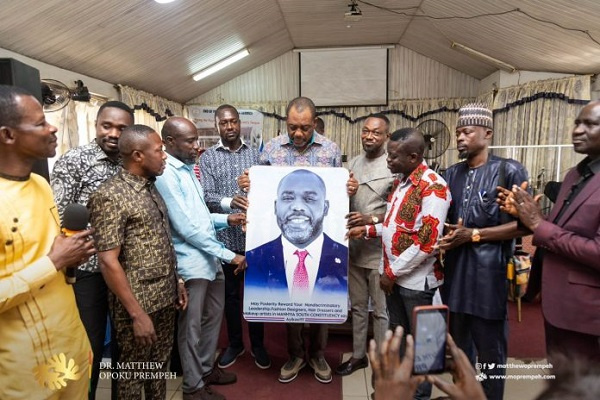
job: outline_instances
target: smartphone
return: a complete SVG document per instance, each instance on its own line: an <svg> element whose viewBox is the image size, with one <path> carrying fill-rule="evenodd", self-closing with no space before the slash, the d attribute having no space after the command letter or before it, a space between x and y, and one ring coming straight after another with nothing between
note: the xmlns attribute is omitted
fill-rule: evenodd
<svg viewBox="0 0 600 400"><path fill-rule="evenodd" d="M431 306L418 306L413 309L413 335L415 347L415 354L414 358L413 373L418 375L442 373L445 369L445 359L449 314L448 307L444 305L433 305Z"/></svg>

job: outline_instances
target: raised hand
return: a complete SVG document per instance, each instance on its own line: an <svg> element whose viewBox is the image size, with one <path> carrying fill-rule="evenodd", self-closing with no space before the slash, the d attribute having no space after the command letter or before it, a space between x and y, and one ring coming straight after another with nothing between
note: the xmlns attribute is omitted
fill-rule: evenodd
<svg viewBox="0 0 600 400"><path fill-rule="evenodd" d="M414 342L412 336L408 335L406 339L406 351L403 359L400 361L399 349L403 333L402 327L397 327L395 332L392 337L392 332L388 329L384 340L381 344L379 351L377 351L375 340L370 340L369 351L369 357L372 367L375 385L375 400L387 400L412 399L418 385L425 380L425 376L412 376L412 372L414 359Z"/></svg>

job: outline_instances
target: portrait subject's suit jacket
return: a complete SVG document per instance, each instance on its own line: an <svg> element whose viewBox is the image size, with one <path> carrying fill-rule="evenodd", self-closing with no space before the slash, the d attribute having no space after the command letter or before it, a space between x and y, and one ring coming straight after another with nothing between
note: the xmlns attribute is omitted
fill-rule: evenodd
<svg viewBox="0 0 600 400"><path fill-rule="evenodd" d="M247 266L245 286L258 287L273 290L288 289L281 236L274 240L251 250L246 253ZM336 242L325 234L320 262L313 294L318 293L347 292L347 266L348 248L342 244Z"/></svg>
<svg viewBox="0 0 600 400"><path fill-rule="evenodd" d="M544 317L550 324L559 328L594 335L600 335L600 174L595 174L574 199L556 224L552 224L572 187L581 177L576 167L566 175L554 207L546 221L542 221L534 233L533 244L545 249L542 273L542 305Z"/></svg>

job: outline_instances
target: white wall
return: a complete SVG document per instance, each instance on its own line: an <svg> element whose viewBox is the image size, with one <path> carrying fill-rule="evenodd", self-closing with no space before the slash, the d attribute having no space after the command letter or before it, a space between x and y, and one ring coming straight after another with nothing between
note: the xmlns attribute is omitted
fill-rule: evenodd
<svg viewBox="0 0 600 400"><path fill-rule="evenodd" d="M54 79L63 82L69 87L73 87L76 80L81 80L91 93L105 97L111 100L118 100L118 93L111 83L103 81L84 75L50 65L19 54L2 48L0 48L0 58L12 58L38 69L42 79Z"/></svg>
<svg viewBox="0 0 600 400"><path fill-rule="evenodd" d="M480 81L479 94L490 92L495 88L498 89L513 86L517 86L532 81L551 79L556 79L573 76L574 74L544 72L526 71L518 71L511 73L499 70Z"/></svg>
<svg viewBox="0 0 600 400"><path fill-rule="evenodd" d="M438 98L474 97L478 94L479 80L401 46L390 49L388 66L389 76L389 99L415 99ZM269 101L286 102L299 95L299 68L298 54L290 51L273 60L231 80L189 101L188 104L215 105L225 103L241 103L246 104L271 102Z"/></svg>

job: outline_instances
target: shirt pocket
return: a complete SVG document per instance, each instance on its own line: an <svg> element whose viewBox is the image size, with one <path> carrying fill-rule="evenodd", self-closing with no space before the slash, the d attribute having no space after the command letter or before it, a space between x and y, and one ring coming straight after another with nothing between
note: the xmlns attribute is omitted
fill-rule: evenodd
<svg viewBox="0 0 600 400"><path fill-rule="evenodd" d="M491 195L487 194L483 197L478 196L475 200L473 210L473 225L478 228L496 225L500 224L498 218L499 212L499 208L495 200L495 191Z"/></svg>
<svg viewBox="0 0 600 400"><path fill-rule="evenodd" d="M166 265L148 265L140 268L134 273L139 281L149 281L159 279L167 276L170 272L170 268Z"/></svg>

